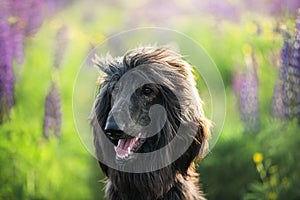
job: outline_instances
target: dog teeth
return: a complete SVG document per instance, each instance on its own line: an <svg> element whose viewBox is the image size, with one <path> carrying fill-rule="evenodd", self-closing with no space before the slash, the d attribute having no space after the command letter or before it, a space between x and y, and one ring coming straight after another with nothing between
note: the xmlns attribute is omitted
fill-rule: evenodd
<svg viewBox="0 0 300 200"><path fill-rule="evenodd" d="M136 138L135 136L135 142L139 140L142 134L140 132L137 136Z"/></svg>
<svg viewBox="0 0 300 200"><path fill-rule="evenodd" d="M129 155L131 152L131 147L127 147L129 148L127 150L129 151L127 151Z"/></svg>

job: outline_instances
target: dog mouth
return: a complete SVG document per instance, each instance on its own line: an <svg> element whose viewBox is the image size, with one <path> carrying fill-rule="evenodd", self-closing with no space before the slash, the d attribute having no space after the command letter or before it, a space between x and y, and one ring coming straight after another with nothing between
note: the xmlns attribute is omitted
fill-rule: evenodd
<svg viewBox="0 0 300 200"><path fill-rule="evenodd" d="M135 137L120 139L119 138L117 144L114 148L116 153L116 160L119 161L126 161L130 160L135 157L134 153L138 153L137 152L141 147L142 146L146 139L141 137L143 135L140 133Z"/></svg>

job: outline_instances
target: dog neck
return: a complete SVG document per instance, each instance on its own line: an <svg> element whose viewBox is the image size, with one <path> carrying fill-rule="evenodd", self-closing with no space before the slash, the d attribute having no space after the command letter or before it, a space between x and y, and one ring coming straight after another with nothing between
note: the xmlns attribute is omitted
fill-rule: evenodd
<svg viewBox="0 0 300 200"><path fill-rule="evenodd" d="M109 180L106 187L106 195L108 199L113 200L117 199L122 200L151 200L155 199L160 200L175 199L187 200L191 199L196 200L204 200L197 185L198 185L198 179L195 172L193 168L190 168L188 172L184 175L178 172L171 167L173 166L169 166L162 169L153 172L141 173L130 173L122 172L112 169L108 169L108 176Z"/></svg>

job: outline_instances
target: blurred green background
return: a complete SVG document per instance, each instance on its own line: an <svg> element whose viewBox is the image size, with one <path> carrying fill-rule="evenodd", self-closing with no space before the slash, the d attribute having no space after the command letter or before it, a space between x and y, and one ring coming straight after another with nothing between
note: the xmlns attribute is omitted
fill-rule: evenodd
<svg viewBox="0 0 300 200"><path fill-rule="evenodd" d="M297 10L300 5L298 0L281 1L277 0L253 0L245 2L241 0L209 1L184 0L158 1L147 1L91 0L83 1L35 0L21 1L0 0L0 7L2 14L0 21L1 68L0 75L1 106L0 143L0 199L104 199L104 178L95 158L90 155L81 142L75 127L72 111L72 94L77 72L91 49L109 37L122 31L142 27L163 27L182 32L203 46L219 68L224 82L227 96L226 119L221 135L215 146L197 169L200 174L200 185L208 199L300 199L300 150L300 131L299 127L300 111L300 51L297 46L300 36L300 16L296 22ZM10 106L5 85L10 80L6 71L10 66L13 71L13 100ZM288 44L290 56L286 57L284 44ZM280 89L280 96L275 92L278 84L287 90ZM10 50L15 53L7 60ZM290 61L285 65L286 60Z"/></svg>

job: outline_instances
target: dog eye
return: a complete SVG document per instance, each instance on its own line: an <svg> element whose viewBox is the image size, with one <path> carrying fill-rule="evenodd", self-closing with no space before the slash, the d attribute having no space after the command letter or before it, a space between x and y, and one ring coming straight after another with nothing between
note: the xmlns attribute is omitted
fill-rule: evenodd
<svg viewBox="0 0 300 200"><path fill-rule="evenodd" d="M143 95L149 95L153 93L153 91L151 87L147 85L146 85L142 87L142 91Z"/></svg>
<svg viewBox="0 0 300 200"><path fill-rule="evenodd" d="M114 85L113 89L113 93L116 93L114 94L118 93L120 88L119 85Z"/></svg>

